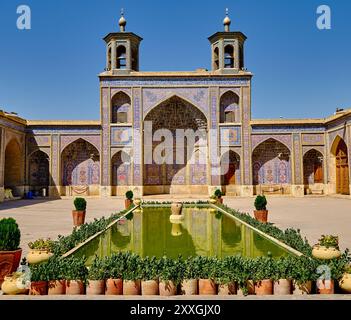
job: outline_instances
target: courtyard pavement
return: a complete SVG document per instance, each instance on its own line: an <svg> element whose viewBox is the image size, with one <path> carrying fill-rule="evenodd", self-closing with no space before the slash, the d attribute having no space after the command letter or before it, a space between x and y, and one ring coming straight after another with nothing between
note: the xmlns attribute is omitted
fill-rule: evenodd
<svg viewBox="0 0 351 320"><path fill-rule="evenodd" d="M340 249L351 248L351 200L331 197L310 197L300 198L268 196L269 221L284 229L291 227L299 228L302 234L307 237L311 244L316 243L321 234L326 234L340 235ZM26 254L28 250L27 243L42 237L55 239L59 235L69 235L73 228L71 212L73 208L73 199L61 199L59 200L23 200L7 202L0 204L0 218L7 217L12 217L16 219L20 227L22 235L21 240L21 246ZM103 216L107 216L124 208L124 198L116 198L103 199L97 198L88 198L87 217L88 222ZM252 214L254 198L224 197L224 203L235 209ZM172 197L171 196L149 196L142 198L147 201L157 200L164 201L172 199L188 201L194 201L199 199L206 200L203 196L179 197Z"/></svg>

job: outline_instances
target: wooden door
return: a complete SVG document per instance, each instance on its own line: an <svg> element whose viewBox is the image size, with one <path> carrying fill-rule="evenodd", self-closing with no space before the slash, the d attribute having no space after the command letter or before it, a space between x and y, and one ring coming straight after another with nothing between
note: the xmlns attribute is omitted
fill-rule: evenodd
<svg viewBox="0 0 351 320"><path fill-rule="evenodd" d="M348 194L350 193L349 186L349 170L348 159L347 148L346 144L342 141L341 140L337 148L336 155L336 193L341 194Z"/></svg>
<svg viewBox="0 0 351 320"><path fill-rule="evenodd" d="M235 185L235 177L236 163L230 162L228 167L228 171L225 175L224 180L224 185Z"/></svg>
<svg viewBox="0 0 351 320"><path fill-rule="evenodd" d="M323 168L322 163L316 162L314 165L314 183L323 183Z"/></svg>

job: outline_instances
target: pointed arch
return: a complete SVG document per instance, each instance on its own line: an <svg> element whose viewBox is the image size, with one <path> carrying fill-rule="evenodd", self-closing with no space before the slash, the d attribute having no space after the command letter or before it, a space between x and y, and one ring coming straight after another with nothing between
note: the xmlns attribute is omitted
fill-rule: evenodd
<svg viewBox="0 0 351 320"><path fill-rule="evenodd" d="M224 68L234 68L234 46L230 44L229 44L224 47Z"/></svg>
<svg viewBox="0 0 351 320"><path fill-rule="evenodd" d="M332 179L335 183L335 192L338 194L343 194L347 195L350 194L350 184L349 167L348 148L344 140L338 134L335 138L331 148L331 163L334 168L332 168ZM333 176L335 173L335 179Z"/></svg>
<svg viewBox="0 0 351 320"><path fill-rule="evenodd" d="M236 185L240 184L240 155L233 150L229 150L223 154L221 158L221 182L222 186Z"/></svg>
<svg viewBox="0 0 351 320"><path fill-rule="evenodd" d="M323 183L324 181L323 167L324 159L323 154L319 151L313 148L312 148L305 153L303 157L303 165L304 181L304 185L307 187L311 186L318 183Z"/></svg>
<svg viewBox="0 0 351 320"><path fill-rule="evenodd" d="M24 164L23 160L22 149L17 139L18 138L11 138L6 145L5 152L4 180L4 187L12 190L13 196L19 196L23 194L23 190L22 190L24 183Z"/></svg>
<svg viewBox="0 0 351 320"><path fill-rule="evenodd" d="M234 123L240 121L240 98L236 93L231 90L227 90L224 94L223 93L220 99L220 122L223 123Z"/></svg>
<svg viewBox="0 0 351 320"><path fill-rule="evenodd" d="M122 91L119 91L112 97L111 102L111 123L131 123L132 121L131 106L131 99L129 95Z"/></svg>
<svg viewBox="0 0 351 320"><path fill-rule="evenodd" d="M64 148L61 154L61 176L62 186L83 186L96 185L100 184L100 155L98 149L92 144L83 138L79 138Z"/></svg>
<svg viewBox="0 0 351 320"><path fill-rule="evenodd" d="M38 191L44 188L48 189L50 181L49 164L50 160L48 155L44 152L40 150L36 150L29 155L28 174L28 180L31 191Z"/></svg>
<svg viewBox="0 0 351 320"><path fill-rule="evenodd" d="M281 185L286 184L291 184L291 161L290 156L291 154L289 148L284 144L273 138L269 138L258 145L253 151L252 157L253 185L272 185L277 184Z"/></svg>
<svg viewBox="0 0 351 320"><path fill-rule="evenodd" d="M178 99L182 101L187 105L198 110L206 119L208 122L208 118L206 114L200 107L190 100L182 95L178 93L169 93L167 96L162 99L152 106L153 107L148 108L147 112L144 113L144 121L145 121L149 114L156 108L160 107L162 105L164 106L170 103L168 102L173 99Z"/></svg>
<svg viewBox="0 0 351 320"><path fill-rule="evenodd" d="M111 185L114 187L131 185L131 165L130 161L131 161L130 157L127 153L122 150L121 150L117 152L116 152L112 158L111 161L111 168L112 172L111 177L112 180Z"/></svg>

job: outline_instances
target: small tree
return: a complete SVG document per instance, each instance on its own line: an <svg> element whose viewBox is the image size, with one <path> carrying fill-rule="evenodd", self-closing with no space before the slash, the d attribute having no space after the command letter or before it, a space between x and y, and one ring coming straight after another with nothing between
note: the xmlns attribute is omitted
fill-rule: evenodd
<svg viewBox="0 0 351 320"><path fill-rule="evenodd" d="M87 203L85 199L83 198L75 198L74 203L74 205L76 209L76 211L85 211L86 209Z"/></svg>
<svg viewBox="0 0 351 320"><path fill-rule="evenodd" d="M132 200L134 195L132 191L130 190L128 191L127 191L125 195L128 200Z"/></svg>
<svg viewBox="0 0 351 320"><path fill-rule="evenodd" d="M266 210L267 210L266 208L267 202L266 197L263 195L258 195L255 200L254 205L257 211Z"/></svg>

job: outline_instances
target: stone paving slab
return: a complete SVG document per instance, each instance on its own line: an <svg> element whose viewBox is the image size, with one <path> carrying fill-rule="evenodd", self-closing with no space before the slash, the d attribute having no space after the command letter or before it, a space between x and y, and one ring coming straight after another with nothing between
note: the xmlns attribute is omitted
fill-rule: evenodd
<svg viewBox="0 0 351 320"><path fill-rule="evenodd" d="M340 249L351 248L351 200L335 197L308 197L300 198L268 196L269 220L279 227L284 229L292 227L301 229L301 233L308 238L311 244L316 243L321 234L334 234L340 236ZM40 200L23 200L7 202L0 204L0 217L12 217L16 219L21 229L21 245L26 255L28 242L43 237L50 237L54 239L59 235L69 235L73 228L71 212L73 208L73 198L64 198L66 199L44 201ZM106 199L94 198L88 198L87 215L87 221L109 215L124 208L124 197L115 197ZM224 197L224 203L235 209L252 214L254 198ZM162 195L158 196L147 196L142 199L149 201L162 201L181 200L185 201L208 200L203 196L194 195L188 196L179 196Z"/></svg>

